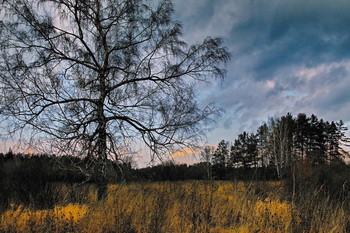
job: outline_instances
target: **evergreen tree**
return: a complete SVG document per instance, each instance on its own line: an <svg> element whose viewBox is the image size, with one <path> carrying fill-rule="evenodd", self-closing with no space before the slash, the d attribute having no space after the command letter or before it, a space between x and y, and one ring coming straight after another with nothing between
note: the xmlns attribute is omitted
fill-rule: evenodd
<svg viewBox="0 0 350 233"><path fill-rule="evenodd" d="M228 143L224 140L222 140L218 145L218 146L213 155L212 161L213 163L212 168L213 178L216 179L224 179L226 174L226 158L228 158L228 152L229 154L228 147Z"/></svg>
<svg viewBox="0 0 350 233"><path fill-rule="evenodd" d="M242 167L243 163L242 148L242 144L240 140L236 139L235 139L233 144L231 147L230 154L227 166L230 168L237 168Z"/></svg>
<svg viewBox="0 0 350 233"><path fill-rule="evenodd" d="M337 124L333 121L332 121L329 126L328 131L329 149L328 147L329 152L328 156L329 160L329 164L330 163L337 161L339 156L339 141L341 138L341 137L338 130Z"/></svg>
<svg viewBox="0 0 350 233"><path fill-rule="evenodd" d="M247 140L246 152L245 161L246 166L251 167L257 167L258 163L258 144L257 135L253 134L249 134Z"/></svg>
<svg viewBox="0 0 350 233"><path fill-rule="evenodd" d="M307 156L305 156L307 152L307 143L308 133L309 135L308 129L310 128L309 123L309 118L303 113L299 113L296 120L295 139L294 143L294 147L297 152L299 159L303 160Z"/></svg>
<svg viewBox="0 0 350 233"><path fill-rule="evenodd" d="M231 148L229 163L231 163L233 167L243 167L245 168L257 166L258 162L258 139L257 135L253 134L249 134L246 132L244 132L238 135L238 139L235 140L233 145Z"/></svg>
<svg viewBox="0 0 350 233"><path fill-rule="evenodd" d="M242 165L244 168L248 168L250 163L250 159L248 153L248 138L249 136L247 132L244 132L238 135L238 141L239 139L241 146L242 144L241 149Z"/></svg>
<svg viewBox="0 0 350 233"><path fill-rule="evenodd" d="M310 118L309 126L310 126L308 130L309 134L307 135L309 136L308 141L308 148L307 159L313 164L324 164L326 161L326 156L325 135L325 125L322 119L320 121L313 113Z"/></svg>

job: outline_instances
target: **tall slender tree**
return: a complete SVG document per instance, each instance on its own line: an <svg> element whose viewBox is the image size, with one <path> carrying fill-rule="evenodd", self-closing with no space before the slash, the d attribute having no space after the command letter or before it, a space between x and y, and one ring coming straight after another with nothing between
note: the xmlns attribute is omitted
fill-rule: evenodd
<svg viewBox="0 0 350 233"><path fill-rule="evenodd" d="M212 179L212 162L213 156L215 152L215 147L213 146L204 146L200 153L201 159L203 161L206 171L208 181Z"/></svg>
<svg viewBox="0 0 350 233"><path fill-rule="evenodd" d="M295 147L298 151L299 157L301 160L305 159L307 151L307 140L309 132L308 133L309 124L309 120L305 113L299 113L296 119L296 123L295 142Z"/></svg>
<svg viewBox="0 0 350 233"><path fill-rule="evenodd" d="M212 162L212 171L214 178L219 179L224 179L226 174L226 159L227 159L229 154L228 147L228 143L224 140L222 140L218 145L213 155Z"/></svg>
<svg viewBox="0 0 350 233"><path fill-rule="evenodd" d="M286 174L286 169L291 165L292 157L293 135L293 131L294 123L293 118L291 114L287 114L279 119L270 119L271 137L272 161L276 169L278 177L281 178Z"/></svg>
<svg viewBox="0 0 350 233"><path fill-rule="evenodd" d="M266 123L264 123L258 128L257 133L257 143L258 157L261 162L261 166L263 167L267 167L269 164L269 131L268 127Z"/></svg>
<svg viewBox="0 0 350 233"><path fill-rule="evenodd" d="M231 145L228 162L227 166L230 168L238 168L242 166L243 164L242 148L243 146L240 140L236 139L235 139L232 145Z"/></svg>

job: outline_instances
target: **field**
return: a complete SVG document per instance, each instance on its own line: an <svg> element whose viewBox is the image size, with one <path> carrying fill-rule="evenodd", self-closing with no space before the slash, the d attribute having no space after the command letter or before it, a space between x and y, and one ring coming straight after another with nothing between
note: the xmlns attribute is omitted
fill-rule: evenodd
<svg viewBox="0 0 350 233"><path fill-rule="evenodd" d="M302 199L298 200L289 200L283 182L263 182L205 181L188 181L186 182L139 183L132 184L110 185L108 197L106 201L97 201L95 189L91 186L78 186L62 184L56 184L56 203L53 209L36 209L30 206L12 205L1 213L0 222L0 232L7 232L124 232L136 232L140 233L155 232L224 232L346 232L349 224L349 218L346 205L342 203L334 203L326 198L317 197L317 191L311 192Z"/></svg>

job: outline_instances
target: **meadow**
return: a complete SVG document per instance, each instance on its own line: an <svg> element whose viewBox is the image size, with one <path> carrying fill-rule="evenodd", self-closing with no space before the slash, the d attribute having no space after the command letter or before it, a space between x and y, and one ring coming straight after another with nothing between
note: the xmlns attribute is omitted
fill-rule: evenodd
<svg viewBox="0 0 350 233"><path fill-rule="evenodd" d="M319 195L318 190L311 190L300 198L292 198L285 187L284 181L256 181L252 182L232 181L184 181L180 182L156 182L109 185L108 196L105 201L97 201L96 191L92 185L81 185L55 184L54 192L56 202L52 209L39 209L32 205L11 204L0 212L0 232L118 232L122 233L127 232L147 233L160 232L196 232L200 233L211 232L223 233L230 232L347 232L350 222L347 202L334 202L330 199Z"/></svg>

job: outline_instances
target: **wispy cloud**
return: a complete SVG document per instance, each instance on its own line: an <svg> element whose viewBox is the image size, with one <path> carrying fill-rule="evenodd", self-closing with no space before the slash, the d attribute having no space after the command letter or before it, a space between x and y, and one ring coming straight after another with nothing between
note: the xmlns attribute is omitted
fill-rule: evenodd
<svg viewBox="0 0 350 233"><path fill-rule="evenodd" d="M183 163L192 164L199 161L198 160L197 155L198 155L200 151L198 149L194 149L186 147L171 154L171 158L174 159L175 162L181 164Z"/></svg>

